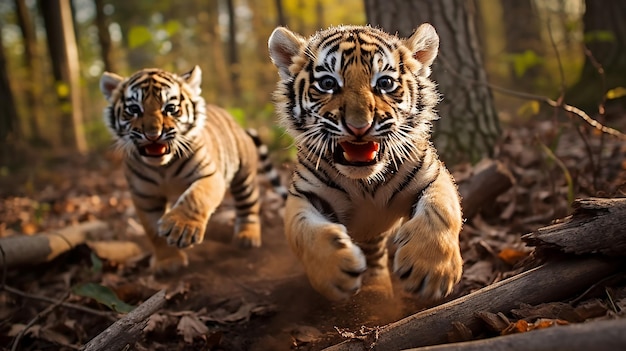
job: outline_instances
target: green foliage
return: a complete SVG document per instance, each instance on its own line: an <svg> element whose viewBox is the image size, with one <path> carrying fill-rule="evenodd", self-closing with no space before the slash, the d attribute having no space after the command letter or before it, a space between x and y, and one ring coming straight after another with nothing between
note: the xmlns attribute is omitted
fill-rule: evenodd
<svg viewBox="0 0 626 351"><path fill-rule="evenodd" d="M152 34L150 30L145 26L133 26L130 30L128 34L128 45L130 49L133 49L143 45L152 41Z"/></svg>
<svg viewBox="0 0 626 351"><path fill-rule="evenodd" d="M626 96L626 88L622 87L617 87L612 89L611 89L605 94L605 98L608 100L617 99Z"/></svg>
<svg viewBox="0 0 626 351"><path fill-rule="evenodd" d="M110 288L94 283L85 283L83 284L78 284L71 289L73 293L80 296L91 298L100 303L117 312L123 313L127 313L133 310L134 306L130 305L119 299L115 293Z"/></svg>
<svg viewBox="0 0 626 351"><path fill-rule="evenodd" d="M534 67L538 66L544 63L544 59L535 52L531 50L527 50L522 53L518 54L509 54L505 56L507 60L512 63L515 75L518 77L523 77L526 72L530 69Z"/></svg>
<svg viewBox="0 0 626 351"><path fill-rule="evenodd" d="M103 263L101 259L94 253L96 252L91 252L90 257L90 258L92 265L91 269L92 273L101 273L102 271Z"/></svg>
<svg viewBox="0 0 626 351"><path fill-rule="evenodd" d="M584 35L583 39L585 43L600 42L615 42L616 40L614 33L610 31L602 30L594 30L596 31L591 31L584 33Z"/></svg>

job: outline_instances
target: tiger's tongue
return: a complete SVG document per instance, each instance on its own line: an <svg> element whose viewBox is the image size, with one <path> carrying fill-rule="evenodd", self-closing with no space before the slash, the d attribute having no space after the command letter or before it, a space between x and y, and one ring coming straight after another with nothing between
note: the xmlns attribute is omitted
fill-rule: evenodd
<svg viewBox="0 0 626 351"><path fill-rule="evenodd" d="M145 146L145 151L147 155L154 156L158 156L163 155L165 154L167 150L167 145L155 143Z"/></svg>
<svg viewBox="0 0 626 351"><path fill-rule="evenodd" d="M360 143L342 142L340 144L344 151L344 156L348 162L369 162L373 161L376 157L377 153L379 149L379 143L373 142Z"/></svg>

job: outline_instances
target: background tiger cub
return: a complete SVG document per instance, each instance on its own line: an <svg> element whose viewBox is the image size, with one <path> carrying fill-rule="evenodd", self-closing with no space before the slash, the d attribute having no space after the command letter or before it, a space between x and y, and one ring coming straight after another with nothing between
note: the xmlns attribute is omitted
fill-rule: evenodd
<svg viewBox="0 0 626 351"><path fill-rule="evenodd" d="M463 272L458 238L462 223L459 195L453 179L438 157L430 139L431 121L438 118L433 110L439 99L433 82L428 79L430 67L438 52L439 38L431 24L423 24L406 40L367 26L340 26L321 31L307 39L282 27L276 28L269 39L270 58L278 68L281 80L275 93L276 106L282 124L295 139L298 150L298 160L287 200L285 219L286 235L293 250L301 260L312 286L327 298L335 300L348 298L359 290L364 279L387 296L393 295L387 264L386 238L394 231L396 248L393 269L407 290L417 293L424 298L439 298L450 293Z"/></svg>
<svg viewBox="0 0 626 351"><path fill-rule="evenodd" d="M117 146L124 151L125 173L137 214L154 248L151 266L159 272L172 271L188 264L186 255L181 249L203 241L206 226L211 215L222 201L229 186L236 203L235 239L242 247L259 247L261 242L259 191L256 178L259 159L255 142L259 141L256 135L249 135L221 108L206 104L200 95L201 71L197 65L189 72L180 76L158 69L143 69L126 78L105 71L100 81L101 90L110 103L104 113L104 119L115 139ZM267 163L267 152L264 148L262 159ZM274 174L273 183L279 178Z"/></svg>

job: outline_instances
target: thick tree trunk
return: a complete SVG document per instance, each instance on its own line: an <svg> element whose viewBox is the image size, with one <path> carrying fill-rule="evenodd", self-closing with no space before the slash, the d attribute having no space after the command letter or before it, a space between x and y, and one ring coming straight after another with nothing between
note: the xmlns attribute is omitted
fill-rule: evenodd
<svg viewBox="0 0 626 351"><path fill-rule="evenodd" d="M30 113L26 121L30 130L30 139L37 143L43 141L40 124L43 120L43 111L41 110L42 92L39 77L41 73L40 64L40 57L34 25L26 5L25 0L15 0L16 12L24 43L24 53L27 67L29 74L29 78L24 83L26 86L26 100Z"/></svg>
<svg viewBox="0 0 626 351"><path fill-rule="evenodd" d="M240 77L240 65L238 47L236 38L237 32L236 18L234 4L234 0L227 0L228 14L229 24L228 29L229 33L228 50L228 57L230 68L230 76L234 95L236 99L240 97L241 90L239 81Z"/></svg>
<svg viewBox="0 0 626 351"><path fill-rule="evenodd" d="M284 12L284 8L282 4L282 0L275 0L275 5L277 13L277 26L287 26L287 21Z"/></svg>
<svg viewBox="0 0 626 351"><path fill-rule="evenodd" d="M602 102L606 91L618 87L626 87L626 32L626 26L624 20L626 16L626 2L622 1L602 0L585 1L586 9L583 18L585 44L592 57L587 56L585 60L579 80L568 92L566 96L567 102L591 113L596 112L598 104ZM626 107L626 98L622 98L618 101L612 102L623 111ZM601 66L603 73L598 72Z"/></svg>
<svg viewBox="0 0 626 351"><path fill-rule="evenodd" d="M40 2L44 19L48 41L48 46L52 62L54 76L56 81L56 90L61 106L63 128L61 128L61 139L65 145L71 147L81 153L87 153L87 143L85 138L82 114L81 92L79 70L79 60L69 0L46 0Z"/></svg>
<svg viewBox="0 0 626 351"><path fill-rule="evenodd" d="M542 70L542 66L532 64L528 58L533 56L540 57L544 54L541 36L539 17L535 11L532 0L502 0L503 17L505 32L505 44L506 53L509 58L508 63L510 71L511 80L510 84L518 90L522 90L528 92L534 91L534 87L535 79L540 76Z"/></svg>
<svg viewBox="0 0 626 351"><path fill-rule="evenodd" d="M484 85L487 81L476 32L474 1L456 0L429 1L425 0L414 1L405 0L364 0L369 24L379 27L407 38L420 23L429 22L435 27L440 37L439 55L433 66L433 78L438 84L443 99L438 108L441 119L435 123L434 134L435 144L446 163L454 163L463 160L478 162L483 156L492 154L494 145L499 133L499 124L490 89Z"/></svg>
<svg viewBox="0 0 626 351"><path fill-rule="evenodd" d="M112 43L109 31L107 18L104 12L104 7L105 5L103 0L94 0L96 9L96 25L98 29L98 34L99 42L101 49L101 56L104 63L104 67L106 71L111 72L118 72L118 66L117 68L113 58Z"/></svg>
<svg viewBox="0 0 626 351"><path fill-rule="evenodd" d="M3 102L0 105L0 164L5 164L6 161L11 154L11 149L7 141L8 137L18 129L18 117L14 99L9 80L7 68L7 63L4 51L2 37L0 34L0 94L3 98Z"/></svg>

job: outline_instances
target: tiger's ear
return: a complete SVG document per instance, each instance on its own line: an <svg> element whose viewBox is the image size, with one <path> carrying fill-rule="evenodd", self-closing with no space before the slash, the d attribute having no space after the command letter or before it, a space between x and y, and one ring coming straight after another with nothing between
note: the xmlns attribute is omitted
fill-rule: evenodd
<svg viewBox="0 0 626 351"><path fill-rule="evenodd" d="M188 72L181 75L181 79L182 77L191 90L191 92L197 96L199 96L201 92L201 88L202 74L201 68L197 65Z"/></svg>
<svg viewBox="0 0 626 351"><path fill-rule="evenodd" d="M102 93L103 93L107 100L109 100L114 91L124 79L124 78L114 73L108 72L105 71L102 75L99 84L100 89Z"/></svg>
<svg viewBox="0 0 626 351"><path fill-rule="evenodd" d="M439 43L439 37L433 26L427 23L424 23L418 27L410 37L403 42L413 53L414 58L416 59L426 67L430 67L438 53ZM426 70L427 77L430 73L430 69Z"/></svg>
<svg viewBox="0 0 626 351"><path fill-rule="evenodd" d="M275 64L279 71L279 74L282 79L288 79L290 76L289 67L293 62L293 57L299 54L301 47L305 44L305 39L299 35L291 31L284 27L277 27L272 33L269 38L268 43L269 52L271 60Z"/></svg>

